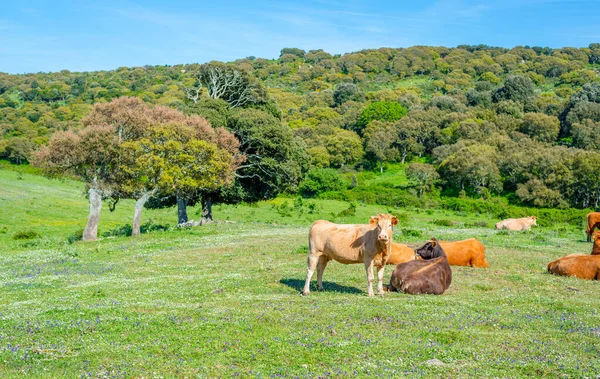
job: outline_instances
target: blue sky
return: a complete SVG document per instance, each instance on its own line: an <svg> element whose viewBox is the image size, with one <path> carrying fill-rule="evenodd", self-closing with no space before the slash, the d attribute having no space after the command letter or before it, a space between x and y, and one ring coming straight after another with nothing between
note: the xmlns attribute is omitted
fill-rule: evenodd
<svg viewBox="0 0 600 379"><path fill-rule="evenodd" d="M204 1L200 0L170 1L147 0L143 1L30 0L4 0L0 6L0 72L16 73L63 70L81 71L114 69L121 66L134 66L205 62L212 60L228 61L249 56L277 58L282 47L299 47L307 50L321 48L330 53L345 53L367 48L390 47L405 47L417 45L455 46L459 44L483 44L508 47L519 45L561 47L566 46L583 47L600 40L600 1L578 0L503 0L481 1L461 0L393 1L323 0L269 1Z"/></svg>

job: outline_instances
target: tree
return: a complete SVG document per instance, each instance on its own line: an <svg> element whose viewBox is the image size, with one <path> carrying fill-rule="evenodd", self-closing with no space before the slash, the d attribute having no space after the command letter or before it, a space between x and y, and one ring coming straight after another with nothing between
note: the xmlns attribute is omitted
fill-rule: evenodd
<svg viewBox="0 0 600 379"><path fill-rule="evenodd" d="M406 169L406 174L409 180L413 180L416 184L417 189L419 198L425 192L429 192L433 188L440 177L439 175L433 166L429 164L416 162L408 165Z"/></svg>
<svg viewBox="0 0 600 379"><path fill-rule="evenodd" d="M239 143L239 150L245 161L236 167L234 174L235 178L233 185L228 188L219 188L215 190L205 190L200 192L202 207L203 222L212 222L212 203L238 203L242 201L252 202L272 198L285 191L295 192L302 177L309 167L309 157L301 140L293 135L292 130L268 113L257 109L235 109L228 121L228 130L235 135Z"/></svg>
<svg viewBox="0 0 600 379"><path fill-rule="evenodd" d="M194 86L186 88L186 96L195 103L199 100L199 92L201 87L207 88L208 96L212 99L221 99L227 102L232 108L241 107L251 104L264 103L267 98L266 91L257 81L253 80L247 72L219 62L212 62L200 66L195 76L196 80Z"/></svg>
<svg viewBox="0 0 600 379"><path fill-rule="evenodd" d="M502 182L499 168L497 162L497 150L490 146L481 144L475 144L466 147L451 155L442 162L439 169L441 177L451 186L461 190L469 190L479 194L486 188L492 192L499 193L502 189Z"/></svg>
<svg viewBox="0 0 600 379"><path fill-rule="evenodd" d="M365 153L379 161L380 167L380 172L383 172L383 161L395 159L398 155L398 150L392 147L398 137L395 126L390 123L385 123L378 121L374 121L369 124L365 130Z"/></svg>
<svg viewBox="0 0 600 379"><path fill-rule="evenodd" d="M535 89L534 85L530 78L518 75L514 75L506 78L504 86L495 91L493 95L493 101L498 102L504 100L512 100L520 103L524 103L533 97Z"/></svg>
<svg viewBox="0 0 600 379"><path fill-rule="evenodd" d="M21 137L16 137L4 141L0 141L0 158L4 158L17 165L25 163L29 161L32 153L34 152L35 145L32 141L27 138Z"/></svg>
<svg viewBox="0 0 600 379"><path fill-rule="evenodd" d="M407 110L401 105L395 102L374 102L365 107L360 116L357 125L357 131L360 136L364 130L371 121L376 120L386 122L391 122L399 120L407 114Z"/></svg>
<svg viewBox="0 0 600 379"><path fill-rule="evenodd" d="M110 125L114 130L120 143L138 141L152 131L152 126L172 123L185 125L193 129L197 139L207 141L237 157L232 164L236 166L243 157L238 154L237 148L239 144L233 135L222 128L213 128L207 120L197 115L186 116L181 112L174 109L162 106L151 107L136 98L123 97L104 104L97 104L92 111L83 120L84 125ZM134 170L128 168L136 167L137 156L131 154L134 150L130 149L119 156L121 164L117 173L113 179L111 195L115 201L122 197L136 199L133 222L133 235L139 234L139 229L141 213L146 201L157 192L159 181L157 177L152 178L145 174L150 167L140 167ZM187 222L187 204L195 195L197 191L186 186L187 193L182 189L177 190L178 223Z"/></svg>
<svg viewBox="0 0 600 379"><path fill-rule="evenodd" d="M558 118L540 113L526 113L522 122L520 131L528 135L533 139L542 142L553 142L557 139L560 129L560 123Z"/></svg>
<svg viewBox="0 0 600 379"><path fill-rule="evenodd" d="M90 206L88 220L83 235L83 240L96 240L99 220L102 203L102 199L110 197L118 164L119 150L119 136L113 127L106 125L91 125L77 133L71 132L59 132L53 135L49 143L36 153L33 160L33 164L43 169L46 175L53 177L59 177L68 173L80 176L85 180L88 191L88 197Z"/></svg>
<svg viewBox="0 0 600 379"><path fill-rule="evenodd" d="M364 153L362 143L359 136L355 132L339 129L327 138L326 147L330 155L331 164L336 167L342 167L346 165L351 165L359 161L363 157Z"/></svg>
<svg viewBox="0 0 600 379"><path fill-rule="evenodd" d="M136 211L140 212L145 202L155 191L159 191L162 195L174 195L178 200L178 204L196 192L213 191L223 186L231 184L234 170L237 164L231 151L221 148L214 143L207 141L203 135L193 126L181 123L170 123L154 125L143 138L126 144L124 148L129 155L133 164L123 167L130 178L142 178L133 184L144 183L144 194L136 205ZM134 221L134 235L139 233L139 216Z"/></svg>
<svg viewBox="0 0 600 379"><path fill-rule="evenodd" d="M573 139L573 146L584 149L593 150L600 150L600 122L595 122L589 119L585 119L580 123L575 123L572 125L571 132Z"/></svg>
<svg viewBox="0 0 600 379"><path fill-rule="evenodd" d="M303 58L306 53L305 50L297 48L283 48L280 53L280 57L284 55L289 54L294 55L300 58Z"/></svg>
<svg viewBox="0 0 600 379"><path fill-rule="evenodd" d="M337 170L329 168L319 168L309 171L305 180L300 184L299 192L305 197L313 197L323 192L330 191L338 191L346 188L347 184L340 175Z"/></svg>
<svg viewBox="0 0 600 379"><path fill-rule="evenodd" d="M593 207L597 208L600 204L600 182L598 179L600 176L600 154L596 152L584 151L580 151L574 156L570 166L572 174L572 180L570 180L568 191L568 196L572 204L584 208L589 207Z"/></svg>
<svg viewBox="0 0 600 379"><path fill-rule="evenodd" d="M360 92L359 88L355 84L351 83L340 83L336 88L333 94L333 97L336 105L340 105L350 100L356 100L358 96L359 98Z"/></svg>
<svg viewBox="0 0 600 379"><path fill-rule="evenodd" d="M564 208L568 207L568 203L563 199L560 192L547 187L541 179L532 179L524 184L518 184L518 188L515 194L523 203L537 207L560 208Z"/></svg>

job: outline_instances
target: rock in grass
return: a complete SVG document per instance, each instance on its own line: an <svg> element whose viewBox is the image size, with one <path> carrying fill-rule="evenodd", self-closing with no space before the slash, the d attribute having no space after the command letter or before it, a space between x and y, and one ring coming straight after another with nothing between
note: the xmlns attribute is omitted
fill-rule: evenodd
<svg viewBox="0 0 600 379"><path fill-rule="evenodd" d="M426 361L425 364L429 366L443 366L444 364L445 363L440 360L435 358Z"/></svg>

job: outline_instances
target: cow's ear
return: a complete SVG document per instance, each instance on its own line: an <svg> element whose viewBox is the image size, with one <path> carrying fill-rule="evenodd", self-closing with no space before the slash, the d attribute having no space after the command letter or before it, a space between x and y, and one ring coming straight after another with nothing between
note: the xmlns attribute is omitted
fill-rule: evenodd
<svg viewBox="0 0 600 379"><path fill-rule="evenodd" d="M397 225L398 223L398 218L397 216L393 216L392 219L392 225Z"/></svg>
<svg viewBox="0 0 600 379"><path fill-rule="evenodd" d="M376 216L371 216L370 219L370 224L375 225L379 222L379 218Z"/></svg>
<svg viewBox="0 0 600 379"><path fill-rule="evenodd" d="M432 237L431 239L432 243L432 247L436 247L438 244L438 242L436 238Z"/></svg>

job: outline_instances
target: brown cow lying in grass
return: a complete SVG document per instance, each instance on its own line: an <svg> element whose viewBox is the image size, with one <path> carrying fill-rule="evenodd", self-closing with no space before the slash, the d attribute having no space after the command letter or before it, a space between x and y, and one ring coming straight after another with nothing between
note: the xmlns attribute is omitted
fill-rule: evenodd
<svg viewBox="0 0 600 379"><path fill-rule="evenodd" d="M397 265L391 277L389 288L390 291L400 291L411 294L442 294L450 286L452 278L452 272L444 251L436 239L432 239L432 241L415 250L416 255L424 260L415 260Z"/></svg>
<svg viewBox="0 0 600 379"><path fill-rule="evenodd" d="M450 242L448 241L439 241L440 244L446 254L449 264L456 266L468 266L480 268L489 268L489 264L485 258L485 247L479 240L472 238L466 240Z"/></svg>
<svg viewBox="0 0 600 379"><path fill-rule="evenodd" d="M482 268L488 268L489 264L485 258L485 247L481 242L475 239L469 239L465 240L452 242L446 241L438 241L446 255L450 265L459 266L468 266ZM398 243L392 243L392 252L388 260L387 264L398 264L407 262L415 259L414 251L406 245Z"/></svg>
<svg viewBox="0 0 600 379"><path fill-rule="evenodd" d="M505 229L513 231L530 230L531 226L535 226L538 224L536 223L537 219L536 216L527 216L529 217L519 218L506 219L499 222L495 225L497 230Z"/></svg>
<svg viewBox="0 0 600 379"><path fill-rule="evenodd" d="M577 278L593 280L600 280L600 237L594 235L594 245L591 255L579 254L571 254L560 258L548 264L548 272L557 275L577 277Z"/></svg>
<svg viewBox="0 0 600 379"><path fill-rule="evenodd" d="M596 228L600 229L600 212L590 212L587 216L587 226L586 230L587 238L587 242L592 242L592 235L594 231Z"/></svg>
<svg viewBox="0 0 600 379"><path fill-rule="evenodd" d="M389 214L380 214L376 216L371 216L369 224L336 224L323 220L319 220L314 222L309 232L309 239L308 268L306 281L303 291L304 295L310 295L310 281L316 267L317 270L317 282L319 290L323 290L322 277L328 261L332 259L344 264L357 263L364 263L367 274L368 284L368 296L374 296L372 285L374 279L373 272L373 266L377 267L378 277L378 293L383 295L383 278L385 265L391 253L392 233L392 226L398 223L397 217Z"/></svg>

